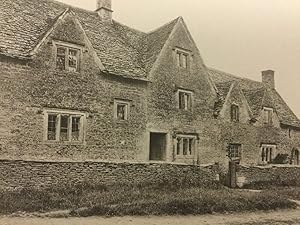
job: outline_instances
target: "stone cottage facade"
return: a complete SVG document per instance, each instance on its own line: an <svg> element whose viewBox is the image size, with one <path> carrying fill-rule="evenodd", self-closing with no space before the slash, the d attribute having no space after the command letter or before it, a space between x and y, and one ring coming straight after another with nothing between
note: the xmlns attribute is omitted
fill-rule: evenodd
<svg viewBox="0 0 300 225"><path fill-rule="evenodd" d="M253 81L206 67L199 51L183 19L180 17L149 33L134 30L112 19L112 6L110 0L98 0L95 12L72 7L52 0L11 0L0 2L0 155L1 159L44 160L95 160L200 164L219 163L225 166L232 160L247 165L266 165L272 163L283 163L299 165L300 129L300 121L276 91L274 71L270 70L262 72L262 82Z"/></svg>

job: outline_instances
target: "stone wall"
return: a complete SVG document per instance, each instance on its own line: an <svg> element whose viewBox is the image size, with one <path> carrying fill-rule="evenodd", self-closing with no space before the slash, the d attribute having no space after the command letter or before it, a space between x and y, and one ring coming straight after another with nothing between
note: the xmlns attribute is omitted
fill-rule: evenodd
<svg viewBox="0 0 300 225"><path fill-rule="evenodd" d="M300 185L299 177L300 179L300 166L278 165L269 165L271 166L266 166L262 167L258 166L251 167L243 166L239 166L237 171L238 183L245 185L245 184L266 183L271 182L269 183L278 184L292 184L299 183Z"/></svg>
<svg viewBox="0 0 300 225"><path fill-rule="evenodd" d="M53 161L22 161L0 160L0 188L39 188L55 186L60 187L66 184L72 184L87 183L92 184L141 183L178 183L187 182L202 185L207 185L217 179L217 173L218 169L217 165L202 167L190 165L175 164L143 163L131 163L127 162L117 163L107 162L85 161L80 162L70 161L61 162Z"/></svg>
<svg viewBox="0 0 300 225"><path fill-rule="evenodd" d="M96 63L92 52L81 38L75 42L84 48L81 55L79 72L60 71L55 68L55 50L50 37L40 49L35 57L31 60L23 61L0 56L0 158L19 159L46 159L55 160L60 159L81 160L92 159L113 160L135 160L140 151L139 144L141 134L145 131L146 123L146 94L147 82L126 79L118 76L102 73ZM86 127L86 137L84 143L64 143L60 142L52 143L46 142L44 138L47 131L43 111L49 109L79 112L87 114ZM117 121L114 117L114 99L122 99L131 102L129 121ZM67 38L64 32L57 32L64 37L58 37L55 32L55 40L73 40L69 30ZM78 34L74 27L74 35Z"/></svg>

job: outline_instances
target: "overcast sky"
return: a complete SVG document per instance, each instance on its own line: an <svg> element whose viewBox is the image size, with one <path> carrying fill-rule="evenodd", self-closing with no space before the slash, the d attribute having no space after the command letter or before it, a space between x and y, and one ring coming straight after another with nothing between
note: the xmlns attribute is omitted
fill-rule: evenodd
<svg viewBox="0 0 300 225"><path fill-rule="evenodd" d="M300 0L113 0L114 19L122 23L143 31L149 31L154 29L179 16L183 16L199 48L206 65L215 68L244 77L256 80L261 80L261 71L267 69L272 69L276 71L276 88L298 116L300 118ZM72 5L91 10L95 10L96 0L59 0Z"/></svg>

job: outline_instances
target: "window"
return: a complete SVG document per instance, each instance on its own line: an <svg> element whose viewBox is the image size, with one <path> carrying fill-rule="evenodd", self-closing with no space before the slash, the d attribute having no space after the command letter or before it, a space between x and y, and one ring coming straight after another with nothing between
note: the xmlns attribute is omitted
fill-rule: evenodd
<svg viewBox="0 0 300 225"><path fill-rule="evenodd" d="M119 100L115 100L114 103L114 118L118 120L123 121L128 120L129 116L129 108L130 104L129 101Z"/></svg>
<svg viewBox="0 0 300 225"><path fill-rule="evenodd" d="M232 105L231 108L231 120L234 122L239 122L239 115L240 117L239 112L239 106L237 105Z"/></svg>
<svg viewBox="0 0 300 225"><path fill-rule="evenodd" d="M183 51L177 50L176 51L176 55L177 63L178 67L185 68L185 69L188 68L189 64L189 53Z"/></svg>
<svg viewBox="0 0 300 225"><path fill-rule="evenodd" d="M291 164L294 165L300 165L300 153L298 149L294 148L292 151Z"/></svg>
<svg viewBox="0 0 300 225"><path fill-rule="evenodd" d="M292 130L290 129L288 129L288 137L291 138L292 138Z"/></svg>
<svg viewBox="0 0 300 225"><path fill-rule="evenodd" d="M228 157L233 160L238 159L242 158L241 157L241 145L239 144L229 144L228 147Z"/></svg>
<svg viewBox="0 0 300 225"><path fill-rule="evenodd" d="M178 92L179 104L179 109L188 110L190 111L192 108L192 92L190 91L179 90Z"/></svg>
<svg viewBox="0 0 300 225"><path fill-rule="evenodd" d="M176 154L178 155L189 156L193 156L195 152L195 147L196 137L194 136L178 136L176 139L177 143L176 150Z"/></svg>
<svg viewBox="0 0 300 225"><path fill-rule="evenodd" d="M56 68L60 70L75 71L79 71L79 66L80 50L72 47L69 47L61 45L56 45Z"/></svg>
<svg viewBox="0 0 300 225"><path fill-rule="evenodd" d="M272 163L275 153L276 147L276 145L262 144L261 149L261 161L263 164L268 163Z"/></svg>
<svg viewBox="0 0 300 225"><path fill-rule="evenodd" d="M264 123L270 125L274 124L273 123L273 109L271 108L265 108L263 109L264 115Z"/></svg>
<svg viewBox="0 0 300 225"><path fill-rule="evenodd" d="M84 133L83 130L84 126L83 125L85 118L85 114L81 113L65 112L50 111L46 111L45 115L46 115L47 124L46 139L48 141L54 141L59 142L57 141L66 142L83 142L83 137Z"/></svg>

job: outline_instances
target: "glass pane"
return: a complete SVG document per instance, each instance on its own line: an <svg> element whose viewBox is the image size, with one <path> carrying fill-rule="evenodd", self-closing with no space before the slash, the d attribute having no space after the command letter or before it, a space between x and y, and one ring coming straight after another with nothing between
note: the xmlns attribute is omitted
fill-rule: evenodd
<svg viewBox="0 0 300 225"><path fill-rule="evenodd" d="M189 96L186 92L184 95L184 109L187 110L188 110L189 106L188 108L189 102Z"/></svg>
<svg viewBox="0 0 300 225"><path fill-rule="evenodd" d="M65 55L66 51L66 49L62 47L58 47L57 50L57 55Z"/></svg>
<svg viewBox="0 0 300 225"><path fill-rule="evenodd" d="M61 117L61 121L60 136L60 140L63 141L67 141L69 140L68 135L68 130L69 120L69 116L65 115L62 115Z"/></svg>
<svg viewBox="0 0 300 225"><path fill-rule="evenodd" d="M126 117L126 105L122 104L118 104L117 107L117 119L124 120L128 119Z"/></svg>
<svg viewBox="0 0 300 225"><path fill-rule="evenodd" d="M69 64L69 70L73 71L77 71L78 59L78 50L70 49L69 48L68 63L69 61L68 66Z"/></svg>
<svg viewBox="0 0 300 225"><path fill-rule="evenodd" d="M180 60L181 62L180 57L181 59L180 55L181 55L178 51L176 55L177 59L177 64L180 68L181 65L181 63Z"/></svg>
<svg viewBox="0 0 300 225"><path fill-rule="evenodd" d="M60 70L65 70L66 68L66 57L65 55L61 55L57 54L56 59L56 68Z"/></svg>
<svg viewBox="0 0 300 225"><path fill-rule="evenodd" d="M194 140L193 139L189 139L189 150L188 148L189 152L188 151L189 155L192 155L193 151L193 142Z"/></svg>
<svg viewBox="0 0 300 225"><path fill-rule="evenodd" d="M261 157L263 162L264 160L265 162L265 148L262 148Z"/></svg>
<svg viewBox="0 0 300 225"><path fill-rule="evenodd" d="M80 117L72 117L72 140L75 141L79 141L80 135Z"/></svg>
<svg viewBox="0 0 300 225"><path fill-rule="evenodd" d="M272 114L273 114L271 110L269 110L268 113L268 123L271 124L272 124Z"/></svg>
<svg viewBox="0 0 300 225"><path fill-rule="evenodd" d="M186 97L187 95L186 100L187 109L190 110L191 108L191 94L188 94L187 92Z"/></svg>
<svg viewBox="0 0 300 225"><path fill-rule="evenodd" d="M181 153L181 138L178 138L177 141L177 155L180 155Z"/></svg>
<svg viewBox="0 0 300 225"><path fill-rule="evenodd" d="M183 155L188 155L188 139L184 138L186 139L183 139Z"/></svg>
<svg viewBox="0 0 300 225"><path fill-rule="evenodd" d="M183 54L182 57L182 66L183 68L187 68L187 57L188 59L187 55Z"/></svg>
<svg viewBox="0 0 300 225"><path fill-rule="evenodd" d="M185 100L184 93L183 92L179 92L179 109L184 109L185 107Z"/></svg>
<svg viewBox="0 0 300 225"><path fill-rule="evenodd" d="M48 115L48 127L47 140L56 140L56 127L57 115Z"/></svg>

